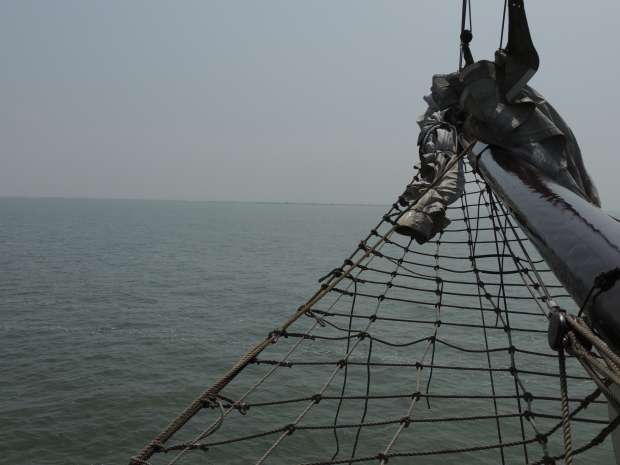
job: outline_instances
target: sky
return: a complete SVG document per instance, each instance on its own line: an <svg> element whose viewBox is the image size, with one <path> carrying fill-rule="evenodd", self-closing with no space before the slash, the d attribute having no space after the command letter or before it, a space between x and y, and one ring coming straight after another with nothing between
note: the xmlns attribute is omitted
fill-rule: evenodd
<svg viewBox="0 0 620 465"><path fill-rule="evenodd" d="M460 0L266 0L134 1L0 0L0 191L1 196L38 196L343 203L391 203L411 178L417 155L417 116L425 110L422 96L428 92L432 75L457 69ZM542 62L531 84L551 102L571 126L580 143L587 168L600 191L604 207L620 209L617 140L620 105L618 47L620 4L617 0L589 2L560 0L526 1L531 31ZM473 0L474 58L491 58L499 43L503 0Z"/></svg>

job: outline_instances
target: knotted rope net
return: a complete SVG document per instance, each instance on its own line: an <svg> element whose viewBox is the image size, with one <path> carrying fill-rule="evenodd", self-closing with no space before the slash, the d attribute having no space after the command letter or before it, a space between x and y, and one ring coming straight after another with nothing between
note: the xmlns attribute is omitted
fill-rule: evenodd
<svg viewBox="0 0 620 465"><path fill-rule="evenodd" d="M394 224L405 209L396 202L344 262L322 279L320 289L284 323L248 352L234 367L198 398L132 460L132 464L343 464L358 463L381 464L504 464L613 463L613 453L609 436L618 421L610 421L608 402L602 392L609 384L609 372L594 382L585 359L617 373L618 365L591 349L576 332L570 334L575 346L559 353L547 345L547 320L559 307L576 316L578 309L543 261L511 215L480 176L465 161L466 191L446 212L452 224L423 246L394 232ZM570 317L571 324L580 325L582 320Z"/></svg>

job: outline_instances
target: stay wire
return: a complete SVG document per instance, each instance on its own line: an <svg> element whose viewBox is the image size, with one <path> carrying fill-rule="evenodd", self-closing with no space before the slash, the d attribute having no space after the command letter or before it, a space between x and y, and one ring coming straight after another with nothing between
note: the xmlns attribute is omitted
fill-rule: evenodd
<svg viewBox="0 0 620 465"><path fill-rule="evenodd" d="M508 0L505 0L504 3L501 29L499 45L499 49L502 49L504 34L505 29L506 13L507 15Z"/></svg>

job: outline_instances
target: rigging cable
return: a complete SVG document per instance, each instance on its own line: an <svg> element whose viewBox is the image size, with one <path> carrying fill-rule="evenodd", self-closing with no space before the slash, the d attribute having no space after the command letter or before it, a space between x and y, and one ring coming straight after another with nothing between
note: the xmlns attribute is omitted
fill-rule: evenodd
<svg viewBox="0 0 620 465"><path fill-rule="evenodd" d="M462 7L461 23L460 42L459 71L463 70L463 58L467 66L473 63L473 58L470 50L469 45L473 37L472 32L471 0L463 0ZM469 21L469 29L466 29L467 18Z"/></svg>
<svg viewBox="0 0 620 465"><path fill-rule="evenodd" d="M500 36L499 49L502 49L504 35L505 27L506 16L508 4L508 0L505 0L504 3L502 19L501 31Z"/></svg>

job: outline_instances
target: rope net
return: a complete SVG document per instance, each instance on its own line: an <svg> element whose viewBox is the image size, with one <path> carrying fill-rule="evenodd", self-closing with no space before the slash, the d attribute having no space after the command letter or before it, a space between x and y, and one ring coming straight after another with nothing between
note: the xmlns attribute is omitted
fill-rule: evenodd
<svg viewBox="0 0 620 465"><path fill-rule="evenodd" d="M283 325L272 332L211 388L202 395L131 463L161 464L344 464L353 463L389 464L532 464L565 463L567 424L572 455L582 463L612 463L608 401L574 356L559 357L547 344L547 322L550 312L559 307L576 314L575 306L502 203L466 162L466 189L460 200L448 207L449 227L423 246L393 232L395 221L404 210L396 202L342 265L323 277L320 290Z"/></svg>

